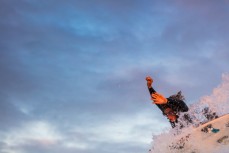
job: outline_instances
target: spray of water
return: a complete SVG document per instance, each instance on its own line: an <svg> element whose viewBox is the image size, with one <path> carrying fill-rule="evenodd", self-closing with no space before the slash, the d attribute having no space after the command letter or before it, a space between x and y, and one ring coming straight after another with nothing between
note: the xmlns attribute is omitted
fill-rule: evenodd
<svg viewBox="0 0 229 153"><path fill-rule="evenodd" d="M189 113L193 120L193 124L192 126L188 126L185 128L181 130L174 128L176 129L169 129L165 131L167 132L161 133L163 134L153 136L152 149L148 152L153 153L200 153L204 152L219 153L228 153L229 147L229 145L222 146L218 147L215 146L215 144L211 144L211 142L206 143L208 144L203 144L202 142L198 142L196 138L189 139L189 135L190 131L195 130L193 129L201 123L203 123L207 121L206 117L203 114L203 112L204 108L208 108L210 112L215 113L219 116L221 116L229 113L229 74L223 74L222 77L222 81L220 85L213 90L212 94L207 96L203 96L200 100L191 106L190 107ZM181 141L183 142L178 145L174 144L175 140L183 140ZM182 148L182 144L184 141L185 149L179 149L179 147ZM188 145L187 144L185 139L188 139L190 146ZM195 136L198 137L198 135ZM195 148L192 147L195 146Z"/></svg>

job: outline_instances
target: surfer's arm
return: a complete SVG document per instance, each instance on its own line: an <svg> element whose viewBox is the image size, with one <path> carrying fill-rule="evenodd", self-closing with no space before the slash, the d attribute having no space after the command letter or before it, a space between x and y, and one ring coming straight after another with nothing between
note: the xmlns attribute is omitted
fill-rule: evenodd
<svg viewBox="0 0 229 153"><path fill-rule="evenodd" d="M153 79L149 76L146 77L147 85L148 89L151 96L152 98L152 94L157 92L154 90L152 86L153 80Z"/></svg>
<svg viewBox="0 0 229 153"><path fill-rule="evenodd" d="M151 96L153 93L156 93L155 89L153 87L151 87L149 88L148 89Z"/></svg>

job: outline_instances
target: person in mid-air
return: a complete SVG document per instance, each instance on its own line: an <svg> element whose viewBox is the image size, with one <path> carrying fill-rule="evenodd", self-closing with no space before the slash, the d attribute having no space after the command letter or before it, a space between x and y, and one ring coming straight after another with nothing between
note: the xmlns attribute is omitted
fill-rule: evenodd
<svg viewBox="0 0 229 153"><path fill-rule="evenodd" d="M189 109L187 105L186 105L184 101L184 97L182 96L181 92L179 92L175 95L170 96L169 98L165 98L162 94L157 93L153 88L152 86L153 80L150 76L147 76L146 79L148 88L152 99L154 104L156 104L161 111L162 111L163 115L167 117L172 127L173 128L177 126L179 126L179 128L183 128L184 127L183 123L179 122L177 118L182 118L187 124L192 123L192 121L188 114L186 114L182 115L182 117L180 116L180 112L187 112Z"/></svg>

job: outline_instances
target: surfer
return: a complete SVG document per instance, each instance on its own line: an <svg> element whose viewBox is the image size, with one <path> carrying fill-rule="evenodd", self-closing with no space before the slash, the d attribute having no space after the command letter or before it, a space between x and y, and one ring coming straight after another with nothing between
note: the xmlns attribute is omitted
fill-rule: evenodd
<svg viewBox="0 0 229 153"><path fill-rule="evenodd" d="M152 101L153 99L153 104L156 104L158 108L162 111L163 115L167 117L172 127L173 128L179 125L179 128L183 128L184 127L183 123L179 122L178 119L179 117L182 121L183 119L188 125L188 123L192 123L192 121L188 114L184 114L181 118L180 116L180 112L187 112L189 109L187 105L186 105L184 101L184 97L182 96L181 91L179 92L175 95L170 96L169 98L165 98L162 94L157 93L152 86L153 80L150 76L147 76L146 78L148 90L149 90L151 97Z"/></svg>

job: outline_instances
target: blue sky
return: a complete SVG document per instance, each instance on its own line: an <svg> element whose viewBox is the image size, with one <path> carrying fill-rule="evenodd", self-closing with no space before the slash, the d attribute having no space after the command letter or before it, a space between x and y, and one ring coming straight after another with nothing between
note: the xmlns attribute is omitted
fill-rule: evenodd
<svg viewBox="0 0 229 153"><path fill-rule="evenodd" d="M154 78L154 87L158 92L168 96L182 90L188 105L195 103L200 97L210 94L215 87L221 82L222 73L228 73L229 55L229 14L228 1L224 0L220 1L207 0L199 1L195 0L187 1L178 0L168 1L124 0L120 1L110 0L92 0L88 1L72 0L63 1L59 0L0 0L0 71L1 75L0 80L0 137L0 152L11 153L63 153L95 153L128 153L133 152L138 153L147 152L150 147L152 134L157 134L170 125L157 108L151 104L150 97L146 87L145 76L150 75Z"/></svg>

